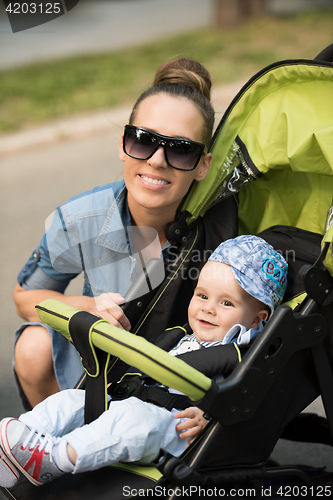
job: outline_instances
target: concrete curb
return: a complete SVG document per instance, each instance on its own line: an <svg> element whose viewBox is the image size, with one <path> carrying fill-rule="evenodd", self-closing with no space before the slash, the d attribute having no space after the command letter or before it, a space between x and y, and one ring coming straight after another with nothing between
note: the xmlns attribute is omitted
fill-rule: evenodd
<svg viewBox="0 0 333 500"><path fill-rule="evenodd" d="M121 130L127 122L131 111L131 106L113 108L90 114L78 115L56 120L43 125L11 134L0 136L0 157L22 152L29 149L44 147L61 141L80 138L91 135L110 131L114 127ZM244 80L223 85L215 89L212 93L212 103L216 112L216 122L219 121L228 105L246 81Z"/></svg>

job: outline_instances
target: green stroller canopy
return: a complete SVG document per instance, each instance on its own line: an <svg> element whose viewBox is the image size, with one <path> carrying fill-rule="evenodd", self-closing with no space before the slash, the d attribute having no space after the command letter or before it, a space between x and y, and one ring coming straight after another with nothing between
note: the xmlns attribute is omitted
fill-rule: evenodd
<svg viewBox="0 0 333 500"><path fill-rule="evenodd" d="M239 195L239 234L255 234L273 225L279 224L297 227L321 234L325 232L325 219L332 200L333 190L333 108L332 89L333 67L328 63L304 60L281 61L266 68L252 78L234 99L218 126L213 139L212 148L213 158L210 172L204 180L194 185L191 193L181 210L189 212L188 222L205 212L216 199L233 194Z"/></svg>

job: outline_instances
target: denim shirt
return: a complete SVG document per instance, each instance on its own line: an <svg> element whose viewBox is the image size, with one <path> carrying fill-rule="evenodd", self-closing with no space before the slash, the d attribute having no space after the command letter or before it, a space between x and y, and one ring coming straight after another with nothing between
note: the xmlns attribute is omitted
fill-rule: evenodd
<svg viewBox="0 0 333 500"><path fill-rule="evenodd" d="M36 248L18 276L18 282L24 289L51 289L63 293L71 280L84 271L85 281L82 294L89 296L95 296L105 292L117 292L124 295L142 271L142 264L149 260L146 247L142 252L134 252L135 226L131 227L131 220L127 202L127 192L124 181L120 181L96 188L76 196L60 207L47 219L45 226L49 226L43 236L37 249ZM156 230L145 228L155 256L160 257L161 251ZM164 257L169 243L163 247ZM164 268L160 274L160 282L164 276ZM148 289L142 289L142 294L147 293Z"/></svg>
<svg viewBox="0 0 333 500"><path fill-rule="evenodd" d="M136 226L131 226L131 219L127 202L127 192L124 181L95 188L77 196L57 209L46 221L47 229L37 249L33 251L31 256L19 274L18 279L20 285L26 289L49 289L63 293L71 280L84 271L85 281L82 294L88 296L95 296L105 292L117 292L124 295L141 272L144 276L142 268L149 260L152 252L158 258L157 275L149 276L151 287L158 286L164 277L164 266L163 259L167 258L169 242L162 248L162 256L157 232L150 228L144 228L148 233L145 243L149 239L150 245L135 251L135 238ZM74 346L59 333L47 326L52 342L52 352L56 377L61 390L74 387L83 371L80 358ZM142 295L149 291L146 278L136 296ZM25 323L19 327L15 334L15 342L23 330L32 323Z"/></svg>

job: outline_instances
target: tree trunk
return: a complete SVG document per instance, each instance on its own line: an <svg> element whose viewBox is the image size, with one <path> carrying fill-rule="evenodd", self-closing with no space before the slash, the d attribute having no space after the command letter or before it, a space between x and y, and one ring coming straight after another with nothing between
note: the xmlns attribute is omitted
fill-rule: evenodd
<svg viewBox="0 0 333 500"><path fill-rule="evenodd" d="M217 26L222 27L235 26L239 24L250 17L265 13L267 0L215 0L214 13L214 21Z"/></svg>

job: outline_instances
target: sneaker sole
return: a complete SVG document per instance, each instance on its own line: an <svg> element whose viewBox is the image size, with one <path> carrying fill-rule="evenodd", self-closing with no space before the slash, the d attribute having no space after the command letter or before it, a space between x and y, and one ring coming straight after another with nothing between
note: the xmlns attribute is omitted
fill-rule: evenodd
<svg viewBox="0 0 333 500"><path fill-rule="evenodd" d="M0 446L0 485L6 488L10 488L14 486L19 478L19 472L15 466L10 461L5 454Z"/></svg>
<svg viewBox="0 0 333 500"><path fill-rule="evenodd" d="M1 421L0 428L0 444L4 451L11 461L15 466L30 482L36 486L41 486L44 482L39 481L33 478L22 466L16 459L14 455L12 454L10 446L8 445L6 431L6 427L9 422L13 420L18 420L13 418L6 418Z"/></svg>

